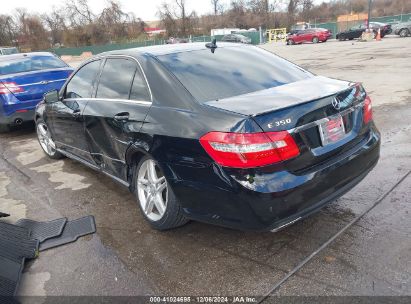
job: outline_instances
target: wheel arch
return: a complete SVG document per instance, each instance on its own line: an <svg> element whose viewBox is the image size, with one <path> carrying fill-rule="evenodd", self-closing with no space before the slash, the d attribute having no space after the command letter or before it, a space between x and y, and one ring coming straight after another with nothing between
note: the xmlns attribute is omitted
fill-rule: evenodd
<svg viewBox="0 0 411 304"><path fill-rule="evenodd" d="M150 152L149 154L150 148L150 144L146 141L136 141L127 149L125 157L125 160L127 168L127 181L129 184L130 191L132 191L133 193L134 187L133 179L134 169L133 171L134 166L138 164L143 157L147 155L151 156Z"/></svg>

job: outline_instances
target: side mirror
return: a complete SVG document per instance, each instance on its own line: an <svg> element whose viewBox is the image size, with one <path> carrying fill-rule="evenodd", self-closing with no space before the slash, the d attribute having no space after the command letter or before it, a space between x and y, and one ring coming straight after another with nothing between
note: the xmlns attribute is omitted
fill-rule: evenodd
<svg viewBox="0 0 411 304"><path fill-rule="evenodd" d="M53 103L59 101L59 94L58 90L53 90L44 94L44 101L47 103Z"/></svg>

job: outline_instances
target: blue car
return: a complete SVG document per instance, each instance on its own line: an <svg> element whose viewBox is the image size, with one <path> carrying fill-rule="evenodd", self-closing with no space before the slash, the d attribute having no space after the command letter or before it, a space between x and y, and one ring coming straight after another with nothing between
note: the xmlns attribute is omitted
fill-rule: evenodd
<svg viewBox="0 0 411 304"><path fill-rule="evenodd" d="M38 103L42 100L44 93L53 90L59 90L73 71L74 70L54 54L46 52L37 52L35 53L26 53L0 56L0 131L7 131L10 126L22 124L25 121L33 121L35 108Z"/></svg>

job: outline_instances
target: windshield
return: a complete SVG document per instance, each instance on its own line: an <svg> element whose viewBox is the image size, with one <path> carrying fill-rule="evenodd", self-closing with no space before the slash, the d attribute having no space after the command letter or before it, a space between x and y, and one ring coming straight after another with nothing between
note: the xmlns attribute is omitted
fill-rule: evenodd
<svg viewBox="0 0 411 304"><path fill-rule="evenodd" d="M4 56L5 55L17 54L18 52L17 48L4 48L6 49L2 49L1 52Z"/></svg>
<svg viewBox="0 0 411 304"><path fill-rule="evenodd" d="M217 48L214 54L208 49L196 51L176 53L158 56L158 58L179 80L194 97L196 99L201 102L216 100L249 93L286 84L311 77L312 74L293 64L269 52L263 50L257 47L237 47L231 47Z"/></svg>
<svg viewBox="0 0 411 304"><path fill-rule="evenodd" d="M48 56L40 55L38 56L16 58L5 61L0 61L0 75L12 74L33 71L49 69L68 67L65 63L59 59L53 56Z"/></svg>

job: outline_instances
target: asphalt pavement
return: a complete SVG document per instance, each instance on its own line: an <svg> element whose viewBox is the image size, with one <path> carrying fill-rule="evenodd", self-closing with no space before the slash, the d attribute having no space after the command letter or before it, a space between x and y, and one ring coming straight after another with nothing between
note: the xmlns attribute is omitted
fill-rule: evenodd
<svg viewBox="0 0 411 304"><path fill-rule="evenodd" d="M411 126L409 122L411 115L411 64L410 39L387 38L380 42L329 42L317 45L286 46L277 44L265 47L322 75L363 82L374 103L374 119L382 134L381 158L374 170L358 185L345 195L316 214L277 233L244 232L193 222L173 231L159 232L151 229L140 213L134 197L127 189L105 176L69 159L55 161L45 157L37 141L33 127L29 125L0 135L0 211L11 213L10 223L22 218L44 221L62 217L73 219L92 214L96 217L97 233L80 239L74 243L44 252L26 266L19 295L102 295L106 296L147 295L227 295L244 295L262 297L271 295L340 296L374 296L411 295L411 190Z"/></svg>

